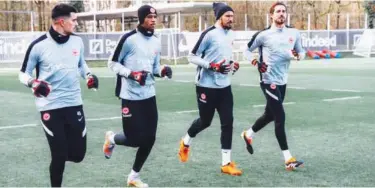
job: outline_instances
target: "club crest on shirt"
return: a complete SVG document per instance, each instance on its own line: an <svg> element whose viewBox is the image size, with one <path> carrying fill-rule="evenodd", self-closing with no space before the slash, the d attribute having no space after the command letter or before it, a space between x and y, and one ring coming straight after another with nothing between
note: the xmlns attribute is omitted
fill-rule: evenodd
<svg viewBox="0 0 375 188"><path fill-rule="evenodd" d="M78 56L79 55L79 51L77 49L73 49L72 52L73 56Z"/></svg>

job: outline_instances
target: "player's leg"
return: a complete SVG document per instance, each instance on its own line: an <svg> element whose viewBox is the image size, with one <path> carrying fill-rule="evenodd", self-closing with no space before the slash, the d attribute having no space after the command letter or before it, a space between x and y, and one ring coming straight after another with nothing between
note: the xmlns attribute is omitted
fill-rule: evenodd
<svg viewBox="0 0 375 188"><path fill-rule="evenodd" d="M123 99L122 98L121 103L122 109L121 107L122 120L123 132L121 133L116 133L116 134L112 131L107 131L105 135L105 138L103 146L103 152L106 158L109 159L111 157L115 147L115 145L121 145L131 147L138 147L137 139L139 139L133 134L138 131L137 130L136 120L134 114L136 112L141 110L137 104L140 101L134 101Z"/></svg>
<svg viewBox="0 0 375 188"><path fill-rule="evenodd" d="M285 166L287 170L293 170L298 167L302 167L304 163L302 160L297 160L294 156L293 158L289 150L284 150L282 151L284 156L285 162ZM281 85L283 86L278 86L278 87L280 91L282 102L284 101L286 94L286 90L287 86L285 85ZM285 131L285 127L284 130L284 134L286 135ZM286 139L286 136L285 137Z"/></svg>
<svg viewBox="0 0 375 188"><path fill-rule="evenodd" d="M293 170L297 167L301 166L303 163L302 161L298 161L293 157L292 156L288 148L288 144L287 142L285 128L285 113L283 105L283 100L285 97L285 85L278 86L271 84L265 84L265 92L270 105L269 104L269 108L273 114L275 126L275 134L281 150L284 156L286 169L289 170Z"/></svg>
<svg viewBox="0 0 375 188"><path fill-rule="evenodd" d="M147 186L147 184L143 183L140 178L139 174L151 151L155 142L156 135L157 129L158 118L158 114L156 102L156 98L153 97L139 102L142 109L143 113L136 114L139 118L143 120L140 129L141 133L139 135L140 141L139 146L133 166L132 170L128 177L128 185L132 186L141 187Z"/></svg>
<svg viewBox="0 0 375 188"><path fill-rule="evenodd" d="M217 89L207 88L196 86L196 93L199 112L199 118L195 119L192 123L192 124L188 130L188 135L192 138L193 138L199 133L211 125L212 120L215 112L216 102L216 95ZM189 143L184 143L187 144Z"/></svg>
<svg viewBox="0 0 375 188"><path fill-rule="evenodd" d="M216 102L216 90L218 89L207 88L196 86L196 93L199 112L199 117L193 121L187 132L187 133L180 142L179 157L179 158L181 162L185 162L188 160L189 152L189 147L192 141L192 140L197 134L205 129L210 126L215 112Z"/></svg>
<svg viewBox="0 0 375 188"><path fill-rule="evenodd" d="M222 163L221 172L232 175L241 175L242 171L236 168L235 163L231 159L232 136L233 132L233 96L231 86L218 90L218 101L217 99L218 105L217 110L220 118L221 128L221 139L222 159Z"/></svg>
<svg viewBox="0 0 375 188"><path fill-rule="evenodd" d="M82 105L79 106L64 108L65 113L65 117L67 121L66 131L66 135L68 142L68 156L67 160L73 162L77 163L81 162L84 158L86 153L87 141L87 131L85 123L85 116L84 114Z"/></svg>
<svg viewBox="0 0 375 188"><path fill-rule="evenodd" d="M56 109L58 110L42 111L41 114L41 122L47 138L49 144L51 155L51 161L49 169L50 173L50 181L52 187L61 187L63 178L63 175L65 167L65 163L67 158L68 152L68 148L67 141L65 135L64 119L63 116L62 109Z"/></svg>
<svg viewBox="0 0 375 188"><path fill-rule="evenodd" d="M265 84L261 83L260 86L266 98L266 105L264 113L256 120L252 127L247 130L242 132L241 136L245 143L247 149L250 154L253 154L254 151L252 146L254 134L263 128L267 125L272 121L273 121L273 117L272 113L270 109L270 103L267 97L267 92L266 94L265 88L267 87Z"/></svg>

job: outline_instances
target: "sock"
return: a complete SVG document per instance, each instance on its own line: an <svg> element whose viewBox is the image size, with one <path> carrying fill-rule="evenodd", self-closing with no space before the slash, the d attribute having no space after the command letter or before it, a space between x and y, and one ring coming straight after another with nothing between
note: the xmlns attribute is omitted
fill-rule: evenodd
<svg viewBox="0 0 375 188"><path fill-rule="evenodd" d="M191 143L193 138L188 135L190 134L186 134L184 138L183 139L184 145L185 145L189 146Z"/></svg>
<svg viewBox="0 0 375 188"><path fill-rule="evenodd" d="M231 150L226 149L222 149L222 166L226 165L231 162Z"/></svg>
<svg viewBox="0 0 375 188"><path fill-rule="evenodd" d="M282 152L284 156L285 162L286 162L291 158L292 158L291 154L289 150L283 150Z"/></svg>
<svg viewBox="0 0 375 188"><path fill-rule="evenodd" d="M129 179L132 180L138 177L139 177L139 173L135 171L132 169L129 175Z"/></svg>
<svg viewBox="0 0 375 188"><path fill-rule="evenodd" d="M253 137L254 132L252 128L250 128L246 131L246 135L248 138Z"/></svg>
<svg viewBox="0 0 375 188"><path fill-rule="evenodd" d="M113 134L109 136L109 141L112 143L110 144L115 144L114 138L116 134Z"/></svg>

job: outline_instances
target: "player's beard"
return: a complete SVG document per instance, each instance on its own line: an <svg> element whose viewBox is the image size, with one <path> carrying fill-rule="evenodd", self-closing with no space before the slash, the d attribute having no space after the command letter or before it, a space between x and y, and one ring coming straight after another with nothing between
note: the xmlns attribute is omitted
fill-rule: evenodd
<svg viewBox="0 0 375 188"><path fill-rule="evenodd" d="M220 22L223 24L221 24L224 29L229 30L233 27L230 25L234 22L230 21L228 21L225 25L223 21Z"/></svg>
<svg viewBox="0 0 375 188"><path fill-rule="evenodd" d="M285 18L284 17L280 17L274 21L276 22L275 23L279 25L281 25L285 23Z"/></svg>

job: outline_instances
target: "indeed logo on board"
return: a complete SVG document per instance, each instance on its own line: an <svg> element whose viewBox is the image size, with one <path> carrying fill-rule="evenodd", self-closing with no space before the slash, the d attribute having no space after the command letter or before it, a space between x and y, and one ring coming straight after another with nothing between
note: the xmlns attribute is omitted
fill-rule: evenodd
<svg viewBox="0 0 375 188"><path fill-rule="evenodd" d="M29 44L28 41L24 40L22 40L17 42L11 41L7 41L0 39L0 54L8 55L23 54L25 53Z"/></svg>
<svg viewBox="0 0 375 188"><path fill-rule="evenodd" d="M302 44L303 47L335 47L337 44L337 40L336 35L334 35L330 38L326 37L320 37L317 35L316 35L311 38L310 39L306 33L302 33L304 34L301 34Z"/></svg>

